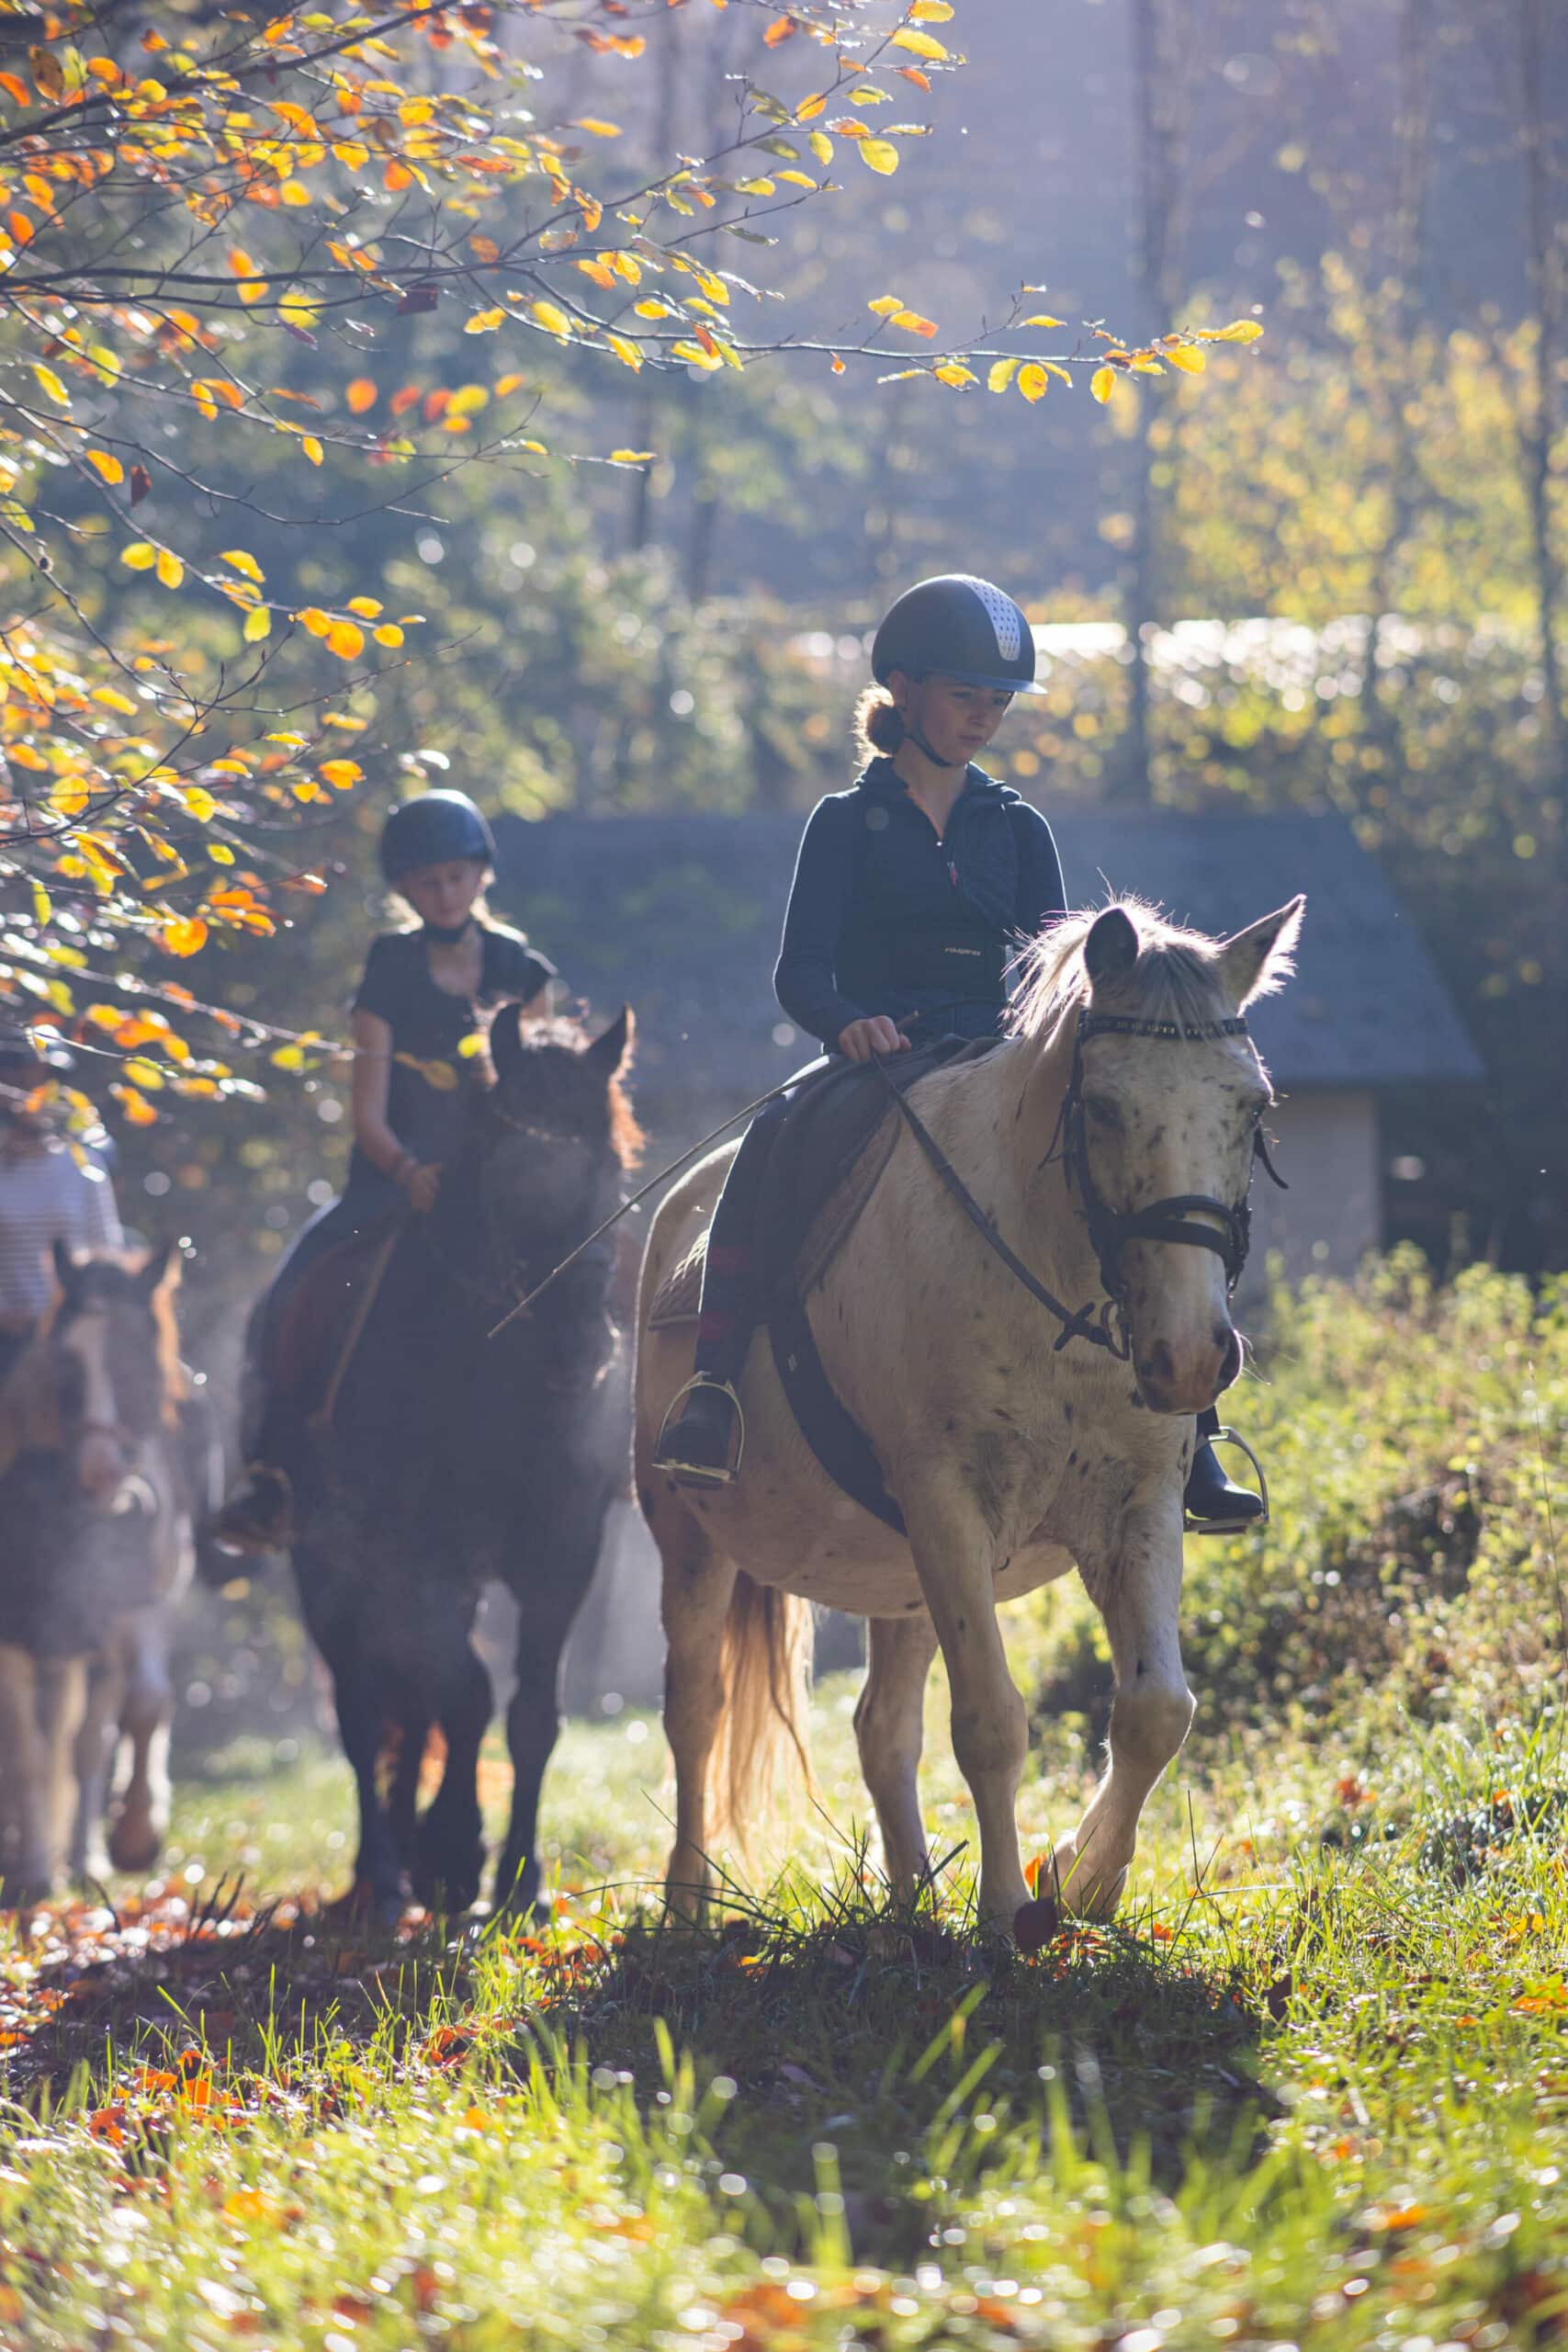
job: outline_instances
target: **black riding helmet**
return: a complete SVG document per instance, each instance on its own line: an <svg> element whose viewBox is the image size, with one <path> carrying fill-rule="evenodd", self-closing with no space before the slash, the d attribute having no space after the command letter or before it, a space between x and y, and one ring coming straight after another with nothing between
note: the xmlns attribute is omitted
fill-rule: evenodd
<svg viewBox="0 0 1568 2352"><path fill-rule="evenodd" d="M394 887L401 877L423 867L467 858L493 865L494 843L489 823L468 796L455 789L438 787L394 808L386 820L380 840L380 860L386 881Z"/></svg>
<svg viewBox="0 0 1568 2352"><path fill-rule="evenodd" d="M963 683L1015 693L1044 693L1044 687L1035 683L1035 650L1031 627L1017 602L988 581L966 575L939 575L918 583L895 601L876 632L871 657L876 683L886 686L893 671L900 670L915 679L937 672Z"/></svg>

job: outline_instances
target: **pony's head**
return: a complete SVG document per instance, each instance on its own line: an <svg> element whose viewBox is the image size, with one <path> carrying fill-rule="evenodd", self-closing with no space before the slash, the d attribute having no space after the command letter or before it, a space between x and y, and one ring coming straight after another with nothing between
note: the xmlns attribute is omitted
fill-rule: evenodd
<svg viewBox="0 0 1568 2352"><path fill-rule="evenodd" d="M487 1208L498 1231L559 1234L593 1218L588 1216L637 1159L642 1140L624 1083L633 1047L634 1022L627 1007L592 1042L573 1022L555 1021L523 1028L514 1005L500 1012L491 1031L490 1051L496 1080L481 1113L486 1131L481 1179Z"/></svg>
<svg viewBox="0 0 1568 2352"><path fill-rule="evenodd" d="M1142 902L1126 899L1060 924L1029 950L1012 1026L1022 1035L1043 1035L1069 1021L1077 1049L1063 1123L1067 1174L1077 1210L1086 1218L1106 1286L1121 1306L1141 1396L1154 1410L1181 1415L1206 1408L1239 1371L1242 1347L1230 1316L1229 1293L1245 1243L1247 1202L1259 1122L1272 1097L1267 1072L1238 1016L1288 977L1304 901L1300 898L1230 938L1217 941L1167 922Z"/></svg>
<svg viewBox="0 0 1568 2352"><path fill-rule="evenodd" d="M96 1509L112 1511L121 1498L146 1441L172 1424L185 1388L172 1302L179 1276L179 1258L172 1241L135 1262L116 1255L95 1255L79 1261L59 1241L52 1254L59 1292L39 1332L40 1373L50 1386L56 1448L66 1456L78 1493Z"/></svg>

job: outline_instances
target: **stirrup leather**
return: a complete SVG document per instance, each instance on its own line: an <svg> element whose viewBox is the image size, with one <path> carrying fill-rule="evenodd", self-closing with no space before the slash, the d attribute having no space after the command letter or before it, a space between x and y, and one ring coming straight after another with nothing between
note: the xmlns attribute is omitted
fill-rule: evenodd
<svg viewBox="0 0 1568 2352"><path fill-rule="evenodd" d="M735 1386L728 1381L700 1374L693 1375L677 1392L663 1416L653 1453L654 1466L697 1485L723 1487L734 1484L739 1476L746 1447L746 1426L744 1411ZM735 1411L736 1439L732 1460L726 1465L684 1463L665 1453L667 1435L689 1396L698 1390L715 1391L728 1396Z"/></svg>
<svg viewBox="0 0 1568 2352"><path fill-rule="evenodd" d="M1236 1522L1197 1521L1184 1515L1185 1532L1220 1534L1260 1531L1269 1524L1270 1517L1267 1477L1262 1464L1248 1442L1229 1425L1222 1425L1206 1440L1209 1444L1229 1443L1243 1453L1256 1475L1262 1509L1260 1516Z"/></svg>

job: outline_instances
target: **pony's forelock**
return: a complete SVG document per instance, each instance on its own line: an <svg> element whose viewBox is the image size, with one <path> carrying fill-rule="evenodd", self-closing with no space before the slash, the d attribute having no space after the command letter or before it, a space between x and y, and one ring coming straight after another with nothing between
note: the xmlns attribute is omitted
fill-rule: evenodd
<svg viewBox="0 0 1568 2352"><path fill-rule="evenodd" d="M1007 1018L1010 1034L1036 1039L1047 1034L1069 1007L1085 1001L1091 990L1083 954L1089 933L1102 914L1114 906L1131 921L1140 942L1136 962L1120 989L1147 1018L1198 1028L1229 1013L1218 968L1223 944L1167 920L1155 905L1125 894L1066 917L1022 949L1014 967L1021 978Z"/></svg>

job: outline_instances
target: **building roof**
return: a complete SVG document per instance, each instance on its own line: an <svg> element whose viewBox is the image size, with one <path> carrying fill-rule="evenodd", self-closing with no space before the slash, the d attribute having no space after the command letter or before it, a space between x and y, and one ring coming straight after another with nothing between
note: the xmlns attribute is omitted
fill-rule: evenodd
<svg viewBox="0 0 1568 2352"><path fill-rule="evenodd" d="M600 1014L629 1000L639 1022L639 1093L723 1104L759 1092L816 1051L780 1014L770 980L801 823L795 815L674 815L497 820L499 897ZM1092 904L1111 888L1156 901L1175 919L1216 934L1238 930L1303 890L1309 899L1295 979L1255 1010L1254 1033L1280 1089L1397 1086L1478 1080L1483 1067L1443 983L1376 864L1337 815L1201 816L1100 810L1053 818L1071 899Z"/></svg>

